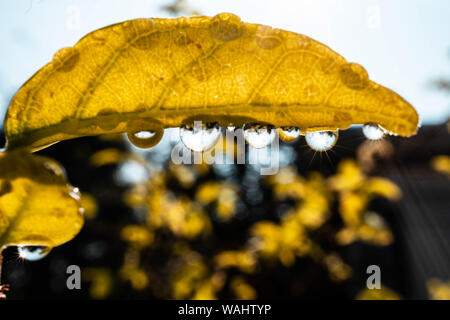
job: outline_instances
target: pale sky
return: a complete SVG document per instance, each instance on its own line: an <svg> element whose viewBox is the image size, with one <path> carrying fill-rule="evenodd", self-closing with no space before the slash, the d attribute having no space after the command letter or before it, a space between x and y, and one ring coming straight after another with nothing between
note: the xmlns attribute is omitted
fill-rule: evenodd
<svg viewBox="0 0 450 320"><path fill-rule="evenodd" d="M416 108L424 124L443 122L450 114L449 95L429 88L429 81L438 77L450 76L450 1L446 0L186 0L191 8L212 16L221 12L231 12L240 16L244 21L269 25L307 35L327 45L350 61L359 63L367 69L372 80L392 89L401 95ZM60 48L73 45L88 32L107 25L139 17L170 17L161 7L173 1L144 0L0 0L0 38L2 42L0 57L0 117L4 114L12 94L33 74L52 59L54 53Z"/></svg>

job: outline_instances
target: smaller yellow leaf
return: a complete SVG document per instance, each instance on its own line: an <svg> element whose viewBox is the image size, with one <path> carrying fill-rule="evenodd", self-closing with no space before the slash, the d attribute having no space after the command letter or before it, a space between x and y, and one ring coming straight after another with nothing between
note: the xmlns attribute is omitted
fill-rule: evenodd
<svg viewBox="0 0 450 320"><path fill-rule="evenodd" d="M80 230L83 224L83 219L78 189L72 187L68 184L62 168L53 160L40 156L36 156L22 150L0 153L0 250L7 246L27 245L52 247L60 245L72 239Z"/></svg>

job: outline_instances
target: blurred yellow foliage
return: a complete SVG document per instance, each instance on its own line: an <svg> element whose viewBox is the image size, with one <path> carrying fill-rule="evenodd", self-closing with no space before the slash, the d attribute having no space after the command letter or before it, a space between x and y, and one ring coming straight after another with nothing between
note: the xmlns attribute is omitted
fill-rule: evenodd
<svg viewBox="0 0 450 320"><path fill-rule="evenodd" d="M200 289L199 295L200 295L205 299L215 299L213 288L213 284L205 282L208 279L209 273L207 266L198 259L193 260L195 261L188 261L183 264L172 276L171 284L172 288L173 296L176 299L183 299L194 298L196 295L198 290Z"/></svg>
<svg viewBox="0 0 450 320"><path fill-rule="evenodd" d="M175 177L182 187L187 188L192 187L195 183L197 178L197 174L195 170L194 170L192 166L184 165L176 165L170 162L169 167L169 171L171 174L175 176Z"/></svg>
<svg viewBox="0 0 450 320"><path fill-rule="evenodd" d="M121 161L125 158L127 157L127 153L124 152L118 149L112 148L108 148L110 149L105 149L95 152L90 158L90 162L92 166L98 167L106 165L115 164Z"/></svg>
<svg viewBox="0 0 450 320"><path fill-rule="evenodd" d="M432 159L431 165L435 170L447 175L449 178L450 176L450 156L445 155L441 155Z"/></svg>
<svg viewBox="0 0 450 320"><path fill-rule="evenodd" d="M446 281L446 282L436 278L433 278L428 280L427 285L430 297L433 300L450 300L450 281Z"/></svg>
<svg viewBox="0 0 450 320"><path fill-rule="evenodd" d="M231 280L230 284L230 288L238 300L253 300L257 298L257 292L252 286L247 283L243 277L236 276Z"/></svg>
<svg viewBox="0 0 450 320"><path fill-rule="evenodd" d="M339 165L337 174L326 179L318 172L311 173L306 177L300 176L292 166L282 167L276 175L266 177L266 181L271 188L276 199L293 201L292 205L280 216L280 222L260 221L253 224L250 230L250 236L244 246L237 250L224 249L210 256L192 251L188 241L202 235L208 235L212 227L211 217L207 213L212 207L220 222L229 221L234 217L236 204L240 199L238 187L228 181L206 181L199 184L194 190L194 197L190 198L183 192L176 191L169 187L169 182L174 180L183 188L193 188L202 172L208 172L209 167L202 162L201 169L196 166L178 166L170 165L168 172L155 172L150 176L149 181L132 187L124 199L130 207L147 210L147 224L140 226L127 226L122 232L123 239L129 243L131 248L142 250L144 245L132 244L148 237L144 234L151 234L157 237L158 230L168 230L180 240L174 243L169 282L171 287L170 297L177 299L217 299L217 294L223 287L228 273L233 269L243 273L252 274L259 270L260 259L276 260L286 267L293 266L297 258L308 256L327 270L331 280L337 282L347 280L352 274L352 269L335 253L326 253L312 238L313 234L323 226L330 216L336 193L339 201L339 211L345 226L335 234L338 244L345 245L357 240L377 245L389 245L393 240L393 236L381 216L367 210L369 202L378 195L397 200L401 194L398 188L389 180L378 177L367 177L352 160L347 160ZM234 276L229 283L229 289L237 299L251 299L257 296L256 290L240 276ZM129 255L124 265L133 271L138 265L138 252Z"/></svg>
<svg viewBox="0 0 450 320"><path fill-rule="evenodd" d="M366 288L360 291L355 298L357 300L400 300L401 298L398 294L389 288L382 284L380 289L370 289Z"/></svg>
<svg viewBox="0 0 450 320"><path fill-rule="evenodd" d="M190 201L188 198L176 199L170 194L166 194L157 192L151 194L148 200L149 202L149 209L148 224L153 228L160 228L164 227L169 229L176 235L188 238L193 238L202 234L206 234L210 232L211 227L209 218L199 205Z"/></svg>
<svg viewBox="0 0 450 320"><path fill-rule="evenodd" d="M283 200L287 198L297 199L301 199L306 195L305 188L305 182L303 178L298 175L295 168L290 166L280 168L277 174L268 177L268 181L272 184L274 193L278 200Z"/></svg>
<svg viewBox="0 0 450 320"><path fill-rule="evenodd" d="M288 218L283 220L280 225L270 222L261 222L255 223L252 227L251 232L254 237L251 242L254 249L265 258L278 258L283 265L290 266L295 262L295 256L304 256L310 250L310 241L304 228L292 217Z"/></svg>
<svg viewBox="0 0 450 320"><path fill-rule="evenodd" d="M214 257L215 264L219 268L226 268L235 267L246 273L250 273L254 272L257 262L257 258L252 252L248 251L235 251L227 250L223 251Z"/></svg>
<svg viewBox="0 0 450 320"><path fill-rule="evenodd" d="M333 281L338 282L345 280L346 280L351 276L352 272L351 267L344 263L340 257L336 253L332 253L325 256L324 259L325 264L329 272L330 277Z"/></svg>
<svg viewBox="0 0 450 320"><path fill-rule="evenodd" d="M86 192L83 191L81 194L80 201L81 206L83 209L83 214L85 219L93 219L97 215L98 209L97 202L95 198L91 195Z"/></svg>
<svg viewBox="0 0 450 320"><path fill-rule="evenodd" d="M238 187L226 182L218 182L212 181L201 184L197 190L195 197L199 201L205 204L216 202L216 213L219 219L223 221L227 221L231 219L235 213L235 209L238 198L237 191Z"/></svg>
<svg viewBox="0 0 450 320"><path fill-rule="evenodd" d="M140 249L148 246L153 243L154 238L154 234L146 227L141 225L128 225L123 227L121 233L121 239L128 243L134 247Z"/></svg>
<svg viewBox="0 0 450 320"><path fill-rule="evenodd" d="M111 294L114 284L114 277L112 273L109 269L103 268L95 268L89 267L83 269L82 276L83 281L90 282L89 293L90 297L94 299L105 299Z"/></svg>
<svg viewBox="0 0 450 320"><path fill-rule="evenodd" d="M149 284L149 280L147 275L145 271L137 267L136 267L129 265L123 265L119 271L119 274L122 280L127 281L129 281L133 289L137 290L141 290L145 289L148 285Z"/></svg>
<svg viewBox="0 0 450 320"><path fill-rule="evenodd" d="M329 178L330 187L339 192L339 212L346 226L335 236L339 244L346 245L356 240L360 240L377 245L389 245L393 240L393 235L383 221L382 217L373 213L367 212L367 208L370 201L374 198L379 196L387 198L391 200L398 200L401 196L401 190L393 183L385 178L377 177L366 177L353 159L348 159L340 162L337 174Z"/></svg>

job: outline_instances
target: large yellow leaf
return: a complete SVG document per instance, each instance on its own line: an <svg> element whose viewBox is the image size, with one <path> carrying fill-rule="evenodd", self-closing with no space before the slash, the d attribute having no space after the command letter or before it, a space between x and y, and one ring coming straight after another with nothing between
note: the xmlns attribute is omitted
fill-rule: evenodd
<svg viewBox="0 0 450 320"><path fill-rule="evenodd" d="M14 245L26 245L54 247L70 240L79 232L83 224L83 220L79 203L79 196L74 188L68 184L61 167L55 161L39 156L35 156L20 149L15 151L0 154L0 250L7 246Z"/></svg>
<svg viewBox="0 0 450 320"><path fill-rule="evenodd" d="M417 130L418 116L413 107L394 92L371 81L365 69L357 63L350 63L326 46L304 35L256 24L245 23L233 14L223 13L212 17L200 17L169 19L144 18L128 21L103 28L86 35L74 46L59 50L50 62L25 83L12 100L8 110L5 127L9 147L26 146L35 150L58 141L81 136L123 132L155 131L160 137L163 128L176 127L193 120L214 121L225 127L231 123L238 126L248 123L266 123L278 127L294 126L306 131L345 129L352 124L377 123L390 133L405 136L413 135Z"/></svg>

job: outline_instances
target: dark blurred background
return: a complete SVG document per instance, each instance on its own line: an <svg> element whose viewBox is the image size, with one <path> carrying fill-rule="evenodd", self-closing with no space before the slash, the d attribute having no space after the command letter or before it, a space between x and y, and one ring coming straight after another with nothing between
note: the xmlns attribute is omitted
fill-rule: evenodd
<svg viewBox="0 0 450 320"><path fill-rule="evenodd" d="M435 155L450 155L450 139L446 125L422 126L418 135L409 139L391 137L387 138L395 151L388 155L374 155L371 174L388 178L401 188L404 197L395 202L380 198L371 201L369 209L378 213L384 218L393 233L395 241L388 246L376 246L358 241L346 246L337 245L333 237L342 224L336 207L332 208L333 214L325 224L313 233L314 240L326 251L337 252L353 271L351 278L336 283L331 280L325 268L308 257L296 259L295 264L287 267L279 263L261 262L259 271L249 275L247 280L257 292L259 298L315 298L352 299L365 287L367 266L374 264L380 266L382 273L382 283L396 292L401 298L422 299L430 297L426 282L435 277L448 282L450 269L449 233L450 179L432 168L431 164ZM118 276L128 246L120 237L120 230L124 225L142 223L142 219L123 203L123 195L130 185L119 184L114 177L118 169L118 163L94 168L90 163L89 158L98 151L108 148L127 150L127 144L123 138L107 141L97 138L83 138L60 143L37 153L55 158L65 167L70 182L97 199L98 213L94 218L86 220L85 226L75 239L53 250L46 258L35 262L29 262L18 259L15 247L4 251L3 282L12 285L11 299L28 298L89 299L91 282L83 282L82 290L69 291L66 287L66 266L76 263L83 270L93 268L109 270L113 284L104 298L171 298L157 295L151 279L147 287L138 291ZM234 169L225 177L211 170L189 187L184 187L173 177L168 178L167 184L174 193L193 197L196 189L203 181L231 181L241 187L239 195L242 202L233 218L226 223L213 219L214 207L209 208L213 232L206 237L186 241L193 249L208 257L224 249L231 249L241 247L248 237L249 228L256 222L265 220L276 221L280 219L280 210L287 205L273 198L273 190L258 177L249 186L245 180L253 169L247 165L234 165ZM292 144L281 144L293 151L292 162L301 176L319 170L325 177L334 174L341 159L358 157L357 150L364 140L359 129L342 131L338 144L327 157L318 155L309 150L302 139ZM170 252L167 247L168 242L180 239L169 232L160 232L158 245L142 251L141 264L144 269L162 273L169 268ZM227 290L221 290L219 298L234 298ZM171 279L155 281L158 286L169 286ZM255 201L254 187L262 196ZM232 269L231 274L240 272Z"/></svg>

